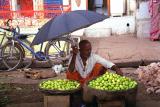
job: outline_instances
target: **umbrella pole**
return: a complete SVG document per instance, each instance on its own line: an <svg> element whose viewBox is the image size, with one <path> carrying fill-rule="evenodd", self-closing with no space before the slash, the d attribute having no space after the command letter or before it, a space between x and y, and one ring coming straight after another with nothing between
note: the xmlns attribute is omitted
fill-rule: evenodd
<svg viewBox="0 0 160 107"><path fill-rule="evenodd" d="M40 52L42 52L43 44L44 43L41 43Z"/></svg>

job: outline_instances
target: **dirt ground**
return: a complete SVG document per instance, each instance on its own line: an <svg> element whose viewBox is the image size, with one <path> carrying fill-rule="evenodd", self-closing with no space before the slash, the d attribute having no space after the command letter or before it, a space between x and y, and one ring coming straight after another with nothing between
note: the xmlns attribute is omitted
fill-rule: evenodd
<svg viewBox="0 0 160 107"><path fill-rule="evenodd" d="M9 106L6 107L18 107L18 106L11 106L11 105L18 104L34 103L40 102L42 103L38 103L40 105L38 105L35 104L34 107L43 107L43 94L39 91L38 86L38 84L39 82L45 80L43 79L34 80L32 79L26 78L24 75L24 71L16 70L18 71L6 72L0 72L0 82L1 84L5 84L7 87L7 91L1 92L0 95L1 98L7 96L9 100ZM138 88L137 97L136 102L137 100L137 107L149 107L153 105L153 104L157 104L152 107L160 107L160 105L156 105L158 104L160 104L160 95L151 95L147 94L145 90L145 86L141 83L139 83ZM122 70L124 73L124 75L134 79L137 80L137 75L133 73L137 69L135 68L122 68ZM49 71L52 69L45 68L41 69L33 69L31 70L38 71ZM60 74L53 78L65 78L65 73L62 73ZM22 107L20 105L19 107ZM27 107L29 107L28 105Z"/></svg>

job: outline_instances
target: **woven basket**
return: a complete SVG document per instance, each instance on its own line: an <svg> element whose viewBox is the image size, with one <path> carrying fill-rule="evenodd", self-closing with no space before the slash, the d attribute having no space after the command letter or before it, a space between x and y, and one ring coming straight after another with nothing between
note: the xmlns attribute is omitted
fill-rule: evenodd
<svg viewBox="0 0 160 107"><path fill-rule="evenodd" d="M88 86L89 82L96 79L96 78L93 79L89 81L85 83L87 84L85 84L91 94L97 97L98 100L107 100L122 99L128 99L128 97L132 96L134 99L137 93L138 84L136 87L135 87L131 89L125 90L116 91L112 91L100 90L92 88Z"/></svg>
<svg viewBox="0 0 160 107"><path fill-rule="evenodd" d="M43 93L47 95L65 95L72 94L81 90L82 88L80 85L77 89L67 90L54 90L44 89L39 87L39 90ZM40 84L43 82L38 83ZM39 85L38 84L38 86L39 86Z"/></svg>

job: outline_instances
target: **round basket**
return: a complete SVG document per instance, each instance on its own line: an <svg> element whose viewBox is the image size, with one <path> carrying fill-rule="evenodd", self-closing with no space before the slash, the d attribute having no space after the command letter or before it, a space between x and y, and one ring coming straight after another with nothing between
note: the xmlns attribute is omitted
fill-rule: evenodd
<svg viewBox="0 0 160 107"><path fill-rule="evenodd" d="M44 89L39 87L39 90L43 93L47 95L67 95L75 93L81 90L82 87L79 85L79 87L75 89L69 90L56 90ZM43 82L38 83L40 84ZM39 85L38 84L38 86L39 86Z"/></svg>
<svg viewBox="0 0 160 107"><path fill-rule="evenodd" d="M99 100L107 100L122 99L126 99L126 101L129 97L130 98L134 100L136 99L136 97L138 85L135 87L131 89L126 90L114 91L110 91L95 89L88 86L89 82L95 79L97 78L95 78L91 80L87 82L86 82L85 86L86 84L86 89L87 87L89 91L92 95L97 96L95 97Z"/></svg>

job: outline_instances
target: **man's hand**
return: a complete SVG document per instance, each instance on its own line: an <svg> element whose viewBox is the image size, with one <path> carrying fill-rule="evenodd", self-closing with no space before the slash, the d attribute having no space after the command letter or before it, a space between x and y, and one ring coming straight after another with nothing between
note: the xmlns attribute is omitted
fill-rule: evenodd
<svg viewBox="0 0 160 107"><path fill-rule="evenodd" d="M78 51L79 51L77 46L71 46L73 55L77 55Z"/></svg>
<svg viewBox="0 0 160 107"><path fill-rule="evenodd" d="M72 53L73 55L70 63L68 69L70 72L73 72L75 68L75 64L76 56L78 52L78 47L76 46L71 46L72 50Z"/></svg>
<svg viewBox="0 0 160 107"><path fill-rule="evenodd" d="M119 67L119 70L116 71L117 74L123 76L123 73Z"/></svg>
<svg viewBox="0 0 160 107"><path fill-rule="evenodd" d="M120 68L117 67L119 66L114 65L111 67L111 71L112 70L116 71L117 74L123 76L123 73Z"/></svg>

